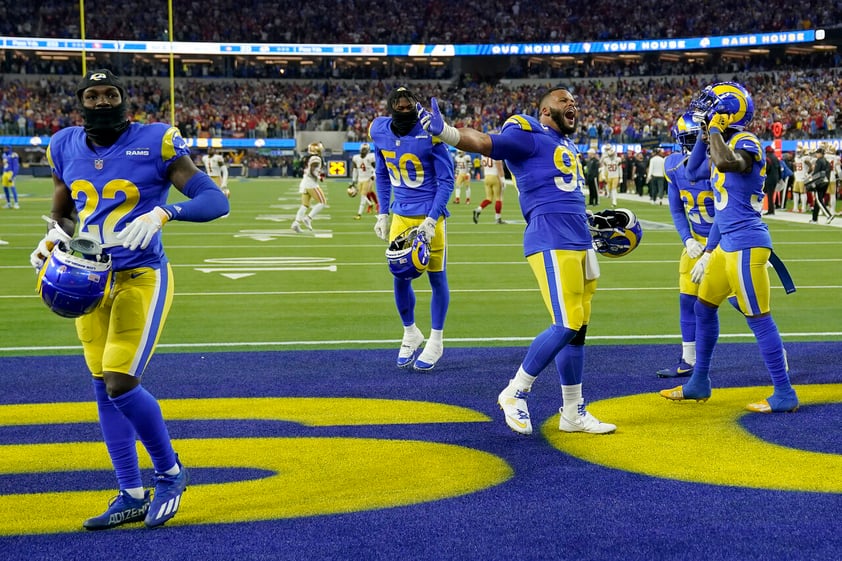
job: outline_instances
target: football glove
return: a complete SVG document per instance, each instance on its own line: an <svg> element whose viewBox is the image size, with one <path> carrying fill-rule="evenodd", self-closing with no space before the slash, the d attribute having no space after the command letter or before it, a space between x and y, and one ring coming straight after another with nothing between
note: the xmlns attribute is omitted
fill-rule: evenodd
<svg viewBox="0 0 842 561"><path fill-rule="evenodd" d="M700 284L704 276L707 264L710 258L711 253L704 253L693 267L690 273L691 281L696 284Z"/></svg>
<svg viewBox="0 0 842 561"><path fill-rule="evenodd" d="M49 220L51 226L45 237L39 243L37 247L30 255L30 262L37 274L40 271L56 244L60 241L67 243L71 240L71 236L67 235L64 231L56 222Z"/></svg>
<svg viewBox="0 0 842 561"><path fill-rule="evenodd" d="M430 217L426 217L418 228L419 233L423 233L425 236L427 241L430 241L435 235L437 221Z"/></svg>
<svg viewBox="0 0 842 561"><path fill-rule="evenodd" d="M431 108L429 112L417 101L416 107L418 118L422 128L432 135L437 137L445 143L452 146L456 146L461 139L461 133L455 128L446 124L441 114L436 97L431 97Z"/></svg>
<svg viewBox="0 0 842 561"><path fill-rule="evenodd" d="M389 229L389 214L378 214L376 220L374 228L374 232L380 239L384 241L388 241Z"/></svg>
<svg viewBox="0 0 842 561"><path fill-rule="evenodd" d="M695 259L701 256L704 251L704 246L698 241L691 237L686 240L684 244L688 255L691 259Z"/></svg>
<svg viewBox="0 0 842 561"><path fill-rule="evenodd" d="M146 249L156 233L161 230L164 224L170 219L170 215L162 207L158 206L152 210L138 217L128 224L121 232L117 233L116 238L122 241L122 245L130 250L141 249Z"/></svg>
<svg viewBox="0 0 842 561"><path fill-rule="evenodd" d="M716 113L712 115L708 124L708 131L713 133L713 131L722 133L729 127L733 119L732 115L721 113Z"/></svg>

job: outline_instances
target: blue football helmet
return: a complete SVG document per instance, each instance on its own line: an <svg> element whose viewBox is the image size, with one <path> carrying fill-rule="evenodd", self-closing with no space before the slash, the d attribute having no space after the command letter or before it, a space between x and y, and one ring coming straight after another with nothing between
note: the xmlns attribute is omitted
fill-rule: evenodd
<svg viewBox="0 0 842 561"><path fill-rule="evenodd" d="M110 291L112 279L112 266L110 255L102 253L100 246L94 241L81 238L76 238L67 243L61 241L57 243L38 274L37 291L46 305L57 315L68 318L75 318L91 312L100 304L106 293Z"/></svg>
<svg viewBox="0 0 842 561"><path fill-rule="evenodd" d="M688 152L692 150L701 128L699 123L694 120L694 111L687 111L679 117L675 124L672 128L671 133L675 141L681 145L684 150Z"/></svg>
<svg viewBox="0 0 842 561"><path fill-rule="evenodd" d="M625 256L638 246L643 236L643 230L634 213L628 209L619 208L603 210L588 215L594 248L599 253L607 257L615 258Z"/></svg>
<svg viewBox="0 0 842 561"><path fill-rule="evenodd" d="M392 274L398 279L411 280L419 277L426 271L430 257L430 246L424 234L419 232L418 228L414 227L403 232L391 243L385 254Z"/></svg>
<svg viewBox="0 0 842 561"><path fill-rule="evenodd" d="M690 108L694 115L694 120L699 123L708 123L713 116L718 113L734 115L733 121L728 127L737 131L742 131L747 127L754 115L754 106L752 98L748 91L741 85L735 82L719 82L706 87L691 104Z"/></svg>

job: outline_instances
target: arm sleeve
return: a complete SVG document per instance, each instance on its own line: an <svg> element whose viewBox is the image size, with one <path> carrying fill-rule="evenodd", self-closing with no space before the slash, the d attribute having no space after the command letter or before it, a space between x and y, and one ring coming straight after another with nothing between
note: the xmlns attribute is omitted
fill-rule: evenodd
<svg viewBox="0 0 842 561"><path fill-rule="evenodd" d="M492 146L490 154L491 159L502 160L506 159L513 160L521 160L527 158L534 150L534 134L515 127L510 127L500 134L491 135Z"/></svg>
<svg viewBox="0 0 842 561"><path fill-rule="evenodd" d="M177 220L195 222L206 222L220 217L230 212L230 206L227 198L208 175L202 172L196 172L187 182L181 190L183 194L190 199L186 201L167 205L162 208L171 216L171 220Z"/></svg>
<svg viewBox="0 0 842 561"><path fill-rule="evenodd" d="M680 190L674 182L673 171L668 171L666 174L667 184L667 193L670 212L672 216L673 222L680 237L683 243L692 236L685 213L683 204L681 199Z"/></svg>
<svg viewBox="0 0 842 561"><path fill-rule="evenodd" d="M387 167L380 151L378 149L375 156L375 185L379 202L381 214L389 214L390 210L390 204L392 188Z"/></svg>
<svg viewBox="0 0 842 561"><path fill-rule="evenodd" d="M698 181L704 179L709 179L710 175L710 164L707 155L707 146L701 138L701 133L697 138L689 157L685 173L688 178L694 181Z"/></svg>
<svg viewBox="0 0 842 561"><path fill-rule="evenodd" d="M705 247L705 251L712 251L718 245L721 238L721 234L717 223L715 220L707 239L707 243Z"/></svg>
<svg viewBox="0 0 842 561"><path fill-rule="evenodd" d="M432 152L434 160L433 162L437 184L436 192L431 209L427 216L436 220L442 215L449 216L446 207L454 188L454 171L447 144L442 143L434 144Z"/></svg>

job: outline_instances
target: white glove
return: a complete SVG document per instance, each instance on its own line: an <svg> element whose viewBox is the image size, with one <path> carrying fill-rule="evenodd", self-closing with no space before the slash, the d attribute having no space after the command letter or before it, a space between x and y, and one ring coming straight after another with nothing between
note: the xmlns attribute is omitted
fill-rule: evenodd
<svg viewBox="0 0 842 561"><path fill-rule="evenodd" d="M428 241L432 240L435 235L437 221L430 217L426 217L420 226L418 227L419 233L423 233Z"/></svg>
<svg viewBox="0 0 842 561"><path fill-rule="evenodd" d="M704 251L704 246L698 241L691 237L685 241L685 247L688 255L691 259L695 259L701 256Z"/></svg>
<svg viewBox="0 0 842 561"><path fill-rule="evenodd" d="M389 229L389 214L378 214L376 218L376 222L374 228L375 233L380 239L384 241L388 241Z"/></svg>
<svg viewBox="0 0 842 561"><path fill-rule="evenodd" d="M170 219L170 215L162 208L158 206L152 210L138 217L126 226L121 232L117 233L116 238L122 241L122 246L134 250L140 247L140 249L146 249L156 233L161 230L164 224Z"/></svg>
<svg viewBox="0 0 842 561"><path fill-rule="evenodd" d="M437 100L434 96L431 100L431 110L428 111L422 107L420 103L416 102L416 109L419 121L423 129L432 135L437 137L448 145L455 146L461 141L461 134L458 129L446 124L438 106Z"/></svg>
<svg viewBox="0 0 842 561"><path fill-rule="evenodd" d="M57 243L61 241L68 243L72 238L60 227L53 221L51 221L52 226L44 238L39 243L37 247L30 255L30 262L37 274L43 266L47 258Z"/></svg>
<svg viewBox="0 0 842 561"><path fill-rule="evenodd" d="M706 266L710 258L711 253L704 253L699 259L692 269L690 273L691 281L696 284L700 284L702 280L705 273Z"/></svg>

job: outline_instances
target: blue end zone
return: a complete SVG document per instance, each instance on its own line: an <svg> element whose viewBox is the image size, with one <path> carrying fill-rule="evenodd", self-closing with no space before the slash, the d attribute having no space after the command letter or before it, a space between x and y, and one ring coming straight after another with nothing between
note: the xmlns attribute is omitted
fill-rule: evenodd
<svg viewBox="0 0 842 561"><path fill-rule="evenodd" d="M592 464L558 451L540 434L520 438L506 428L495 399L524 357L525 347L481 349L448 348L435 370L424 374L394 367L395 350L156 354L144 376L144 385L160 400L281 397L413 400L463 407L487 416L486 422L313 426L268 420L168 420L173 439L307 437L425 441L466 447L499 457L512 468L514 476L498 485L468 494L406 506L322 516L210 525L173 525L154 532L142 529L40 536L0 537L5 559L112 559L132 552L159 560L260 559L595 559L610 560L685 558L731 559L834 558L838 553L839 494L787 492L661 479ZM656 378L654 370L671 365L679 353L676 345L586 347L585 395L589 402L639 393L653 393L681 382ZM81 356L61 357L17 357L0 359L0 404L92 402L90 383ZM745 416L741 426L762 440L788 447L832 454L842 453L838 431L841 403L804 406L797 414ZM752 344L719 344L713 358L714 399L703 407L715 406L716 387L771 386L756 346ZM114 480L110 471L62 472L41 474L0 474L0 494L108 489ZM839 343L786 343L793 384L838 384ZM74 423L65 425L0 426L0 445L59 442L101 442L96 423ZM537 428L556 413L561 401L557 376L550 368L539 377L528 403ZM265 478L269 472L239 467L232 456L232 467L190 467L193 486ZM23 518L50 516L50 503L40 512L16 513ZM681 406L659 401L651 413L656 424L659 407ZM191 490L187 490L181 512L191 509ZM219 495L215 508L225 509L226 496Z"/></svg>

